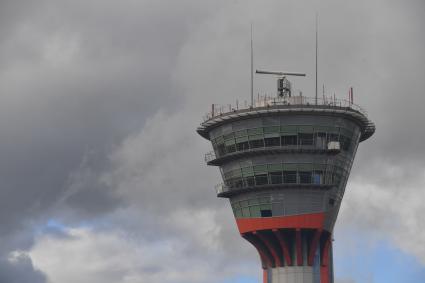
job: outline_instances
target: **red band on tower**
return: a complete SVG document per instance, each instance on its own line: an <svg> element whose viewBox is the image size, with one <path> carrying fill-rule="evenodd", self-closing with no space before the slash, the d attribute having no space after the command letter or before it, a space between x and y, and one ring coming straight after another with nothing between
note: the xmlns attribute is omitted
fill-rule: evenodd
<svg viewBox="0 0 425 283"><path fill-rule="evenodd" d="M323 229L323 226L325 217L325 213L314 213L310 214L296 215L290 216L286 216L263 218L237 218L236 220L239 231L242 235L243 233L256 231L263 230L268 230L286 228L293 228L316 229Z"/></svg>

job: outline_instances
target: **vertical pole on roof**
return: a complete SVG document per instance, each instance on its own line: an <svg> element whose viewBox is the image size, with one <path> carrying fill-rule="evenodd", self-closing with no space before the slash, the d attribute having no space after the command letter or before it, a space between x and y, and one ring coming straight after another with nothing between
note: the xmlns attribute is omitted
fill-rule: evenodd
<svg viewBox="0 0 425 283"><path fill-rule="evenodd" d="M251 79L251 107L255 106L254 105L253 90L253 31L252 22L251 25L251 39L250 43L251 51L251 67L250 71Z"/></svg>
<svg viewBox="0 0 425 283"><path fill-rule="evenodd" d="M317 106L318 98L318 15L316 11L316 22L315 20L316 26L316 32L315 53L315 103Z"/></svg>

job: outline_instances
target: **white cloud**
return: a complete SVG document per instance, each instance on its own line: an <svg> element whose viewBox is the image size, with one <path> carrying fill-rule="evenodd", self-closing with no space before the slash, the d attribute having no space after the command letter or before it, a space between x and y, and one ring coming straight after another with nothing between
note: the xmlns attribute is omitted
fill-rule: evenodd
<svg viewBox="0 0 425 283"><path fill-rule="evenodd" d="M145 283L179 282L196 283L203 282L216 283L238 272L250 272L236 263L236 271L229 267L220 270L222 260L224 261L223 253L217 247L215 242L217 225L211 221L212 217L209 212L186 212L177 212L176 218L172 216L164 222L181 230L179 237L170 237L147 240L139 236L135 237L124 231L113 230L105 231L100 231L90 228L66 228L62 236L47 234L41 235L34 246L28 254L34 263L35 267L43 271L51 283L72 283L76 282L85 283ZM202 250L202 253L192 253L190 249Z"/></svg>
<svg viewBox="0 0 425 283"><path fill-rule="evenodd" d="M375 172L375 179L357 175L347 186L347 192L343 202L340 218L337 225L342 226L336 229L342 229L359 230L371 236L369 244L384 239L391 242L393 245L402 251L417 257L424 266L425 264L425 226L422 215L424 206L423 201L425 198L425 190L421 189L425 186L425 170L417 168L413 165L407 167L389 166L386 164L380 164L376 166L370 165L370 172ZM379 171L375 170L378 166Z"/></svg>

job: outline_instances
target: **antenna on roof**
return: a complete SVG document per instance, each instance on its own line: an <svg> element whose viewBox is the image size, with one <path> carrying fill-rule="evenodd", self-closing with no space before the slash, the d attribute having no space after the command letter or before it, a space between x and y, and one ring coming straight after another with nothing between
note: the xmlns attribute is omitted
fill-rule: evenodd
<svg viewBox="0 0 425 283"><path fill-rule="evenodd" d="M291 85L290 81L286 79L286 76L306 76L306 74L305 73L287 72L280 72L268 71L256 70L257 75L258 74L267 74L276 75L277 77L277 86L278 96L281 97L291 96Z"/></svg>
<svg viewBox="0 0 425 283"><path fill-rule="evenodd" d="M317 106L318 98L318 14L316 11L316 19L315 24L316 29L315 54L315 103Z"/></svg>
<svg viewBox="0 0 425 283"><path fill-rule="evenodd" d="M268 74L280 76L306 76L306 74L305 73L289 72L282 72L268 71L256 70L256 73L259 74Z"/></svg>
<svg viewBox="0 0 425 283"><path fill-rule="evenodd" d="M251 107L255 106L254 105L253 90L253 27L251 22L251 25L251 57L251 67L250 71L251 75Z"/></svg>

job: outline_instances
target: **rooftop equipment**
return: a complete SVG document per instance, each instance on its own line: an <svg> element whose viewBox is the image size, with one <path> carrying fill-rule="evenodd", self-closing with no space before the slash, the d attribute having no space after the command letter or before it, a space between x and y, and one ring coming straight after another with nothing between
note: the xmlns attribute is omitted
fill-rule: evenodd
<svg viewBox="0 0 425 283"><path fill-rule="evenodd" d="M291 97L291 82L285 77L288 76L305 76L307 75L303 73L285 72L278 72L268 71L256 70L257 75L258 74L266 74L273 75L277 76L277 95L280 97Z"/></svg>

